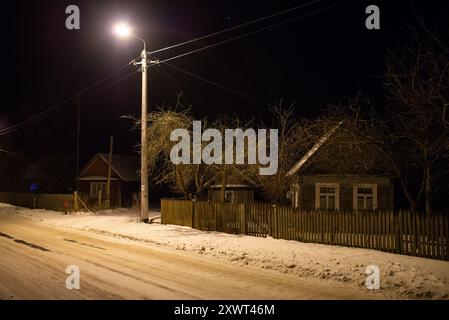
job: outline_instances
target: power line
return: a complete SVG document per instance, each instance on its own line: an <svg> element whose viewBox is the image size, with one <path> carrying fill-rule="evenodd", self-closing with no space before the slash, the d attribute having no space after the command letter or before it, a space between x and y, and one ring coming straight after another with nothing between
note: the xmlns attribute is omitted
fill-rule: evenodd
<svg viewBox="0 0 449 320"><path fill-rule="evenodd" d="M260 32L264 31L287 24L312 15L317 13L331 9L355 0L346 0L340 2L333 5L330 5L324 8L314 10L305 14L288 19L282 21L274 24L251 31L225 40L190 51L159 61L159 65L160 64L175 60L186 56L206 50L215 47L237 40L253 35Z"/></svg>
<svg viewBox="0 0 449 320"><path fill-rule="evenodd" d="M176 56L159 61L159 64L165 64L171 68L197 79L237 95L261 104L269 105L269 103L242 93L197 75L168 63L168 62L202 51L233 41L267 30L286 24L293 22L305 17L343 5L354 0L346 0L323 8L314 10L305 14L281 21L275 24L260 28L226 40L184 53ZM218 32L176 45L152 52L153 53L159 52L196 41L211 37L218 34L233 30L234 29L273 17L305 6L310 5L320 1L315 1L304 5L289 9L283 11L266 17L254 20L244 24L226 29L221 32Z"/></svg>
<svg viewBox="0 0 449 320"><path fill-rule="evenodd" d="M82 99L84 100L88 99L96 95L103 90L116 85L121 82L133 76L139 72L140 71L136 70L120 78L113 82L98 89L89 95L86 96Z"/></svg>
<svg viewBox="0 0 449 320"><path fill-rule="evenodd" d="M194 50L160 61L160 64L165 63L202 51L234 41L267 30L292 22L319 12L321 12L344 4L354 0L346 0L333 5L328 6L324 8L315 10L305 14L289 19L284 20L278 23L265 27L260 28L229 39ZM138 57L105 77L84 89L78 92L74 95L66 99L62 102L49 109L48 109L43 112L17 124L0 130L0 136L12 133L25 127L32 122L41 120L51 113L63 107L74 98L87 92L98 85L104 82L134 62ZM239 28L256 22L268 19L270 17L276 16L284 13L298 9L296 7L265 17L261 18L233 27L208 35L172 46L157 50L151 53L160 52L192 42L211 37L215 35ZM301 6L304 7L318 2L318 1L314 1Z"/></svg>
<svg viewBox="0 0 449 320"><path fill-rule="evenodd" d="M1 148L0 147L0 152L18 157L28 159L48 160L56 160L56 158L47 157L28 155L22 154L12 151Z"/></svg>
<svg viewBox="0 0 449 320"><path fill-rule="evenodd" d="M63 107L72 100L81 95L84 94L90 90L111 78L113 76L117 74L130 65L131 62L129 62L98 81L89 86L66 99L50 108L30 118L9 127L0 130L0 136L12 133L25 127L32 122L41 120L45 118L49 115Z"/></svg>
<svg viewBox="0 0 449 320"><path fill-rule="evenodd" d="M151 54L162 52L168 50L189 44L199 41L203 40L225 33L259 22L270 19L277 16L281 15L303 8L310 6L317 3L322 0L315 0L305 4L299 5L295 7L284 10L273 14L256 19L236 26L230 27L220 31L216 32L187 41L170 46L160 49L151 52Z"/></svg>
<svg viewBox="0 0 449 320"><path fill-rule="evenodd" d="M156 71L157 69L162 76L162 78L166 84L170 87L175 94L175 96L179 96L177 95L182 91L177 83L169 73L163 68L155 68Z"/></svg>
<svg viewBox="0 0 449 320"><path fill-rule="evenodd" d="M216 87L220 88L233 94L247 99L257 103L262 104L267 106L271 105L269 103L256 98L254 98L246 94L242 93L230 88L226 87L225 86L207 79L175 66L168 63L165 63L165 65L177 71L188 75L199 80L209 84Z"/></svg>

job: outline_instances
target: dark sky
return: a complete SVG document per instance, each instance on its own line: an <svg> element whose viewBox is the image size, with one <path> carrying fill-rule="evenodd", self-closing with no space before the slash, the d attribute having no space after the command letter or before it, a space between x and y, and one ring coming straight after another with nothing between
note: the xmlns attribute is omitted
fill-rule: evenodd
<svg viewBox="0 0 449 320"><path fill-rule="evenodd" d="M310 1L203 1L97 0L93 1L19 0L8 4L2 3L2 25L3 35L2 102L0 112L0 129L26 119L57 104L119 68L138 55L142 47L138 41L116 39L111 32L114 21L127 20L135 27L135 32L150 42L150 49L157 49L204 35ZM296 113L301 116L317 115L324 104L344 102L360 91L367 95L380 95L380 84L387 48L396 51L403 50L408 25L416 25L412 1L368 1L354 0L337 7L312 14L297 21L174 61L174 65L258 99L269 102L282 98L288 103L296 102ZM125 114L140 115L140 74L135 75L113 84L136 69L130 66L99 86L81 95L81 150L84 157L89 157L95 152L106 151L109 135L116 137L116 151L131 151L139 139L137 134L129 132L131 122L118 118ZM176 92L184 92L183 99L197 117L206 116L214 117L235 113L243 117L266 116L266 107L184 75L165 66L150 69L150 108L176 102ZM40 150L33 149L35 133L26 134L27 130L51 130L50 123L59 121L64 124L51 133L66 150L74 150L74 99L49 118L10 135L0 136L0 146L7 146L12 150L39 155ZM324 0L312 6L217 37L162 53L156 58L163 59L290 18L338 3ZM447 23L449 4L430 1L414 1L415 11L432 27L439 23ZM381 12L381 30L369 31L365 28L365 8L370 4L379 5ZM78 5L81 11L81 30L70 31L65 28L65 8L71 4ZM47 154L62 152L48 147Z"/></svg>

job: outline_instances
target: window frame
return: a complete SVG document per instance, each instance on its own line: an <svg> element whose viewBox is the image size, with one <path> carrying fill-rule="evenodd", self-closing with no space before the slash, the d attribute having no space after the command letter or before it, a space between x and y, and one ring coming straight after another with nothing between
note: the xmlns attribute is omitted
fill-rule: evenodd
<svg viewBox="0 0 449 320"><path fill-rule="evenodd" d="M233 204L235 200L235 190L225 190L225 198L225 202L229 203ZM227 195L230 194L231 194L231 201L229 202L226 200L227 199Z"/></svg>
<svg viewBox="0 0 449 320"><path fill-rule="evenodd" d="M318 210L339 210L340 208L340 184L338 183L315 183L315 209ZM320 208L321 203L320 199L322 194L320 189L324 187L329 188L334 188L335 190L335 208L333 209L324 208ZM328 196L332 194L329 193L322 193L326 195L326 204L328 208Z"/></svg>
<svg viewBox="0 0 449 320"><path fill-rule="evenodd" d="M373 211L378 209L378 185L376 184L368 183L364 183L362 184L354 184L353 187L353 209L356 210L373 210ZM366 199L369 195L370 194L359 194L358 191L359 188L369 188L373 190L372 194L372 209L366 209ZM361 208L363 209L358 208L358 197L363 197L364 199L364 206L365 208Z"/></svg>
<svg viewBox="0 0 449 320"><path fill-rule="evenodd" d="M104 182L90 182L90 198L94 199L98 199L98 190L99 190L98 186L101 186L102 193L102 197L104 195L106 187L106 183ZM96 190L95 194L93 193L94 185L96 186Z"/></svg>

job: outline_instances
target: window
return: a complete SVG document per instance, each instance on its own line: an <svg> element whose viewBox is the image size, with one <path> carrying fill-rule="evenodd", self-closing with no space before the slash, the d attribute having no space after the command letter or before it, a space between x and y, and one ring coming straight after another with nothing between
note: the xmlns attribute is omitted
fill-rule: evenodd
<svg viewBox="0 0 449 320"><path fill-rule="evenodd" d="M316 209L335 210L339 210L339 184L335 183L317 183L315 188L316 204Z"/></svg>
<svg viewBox="0 0 449 320"><path fill-rule="evenodd" d="M225 191L225 202L232 203L234 203L234 191Z"/></svg>
<svg viewBox="0 0 449 320"><path fill-rule="evenodd" d="M93 182L91 183L90 184L90 197L95 199L99 197L98 196L99 191L101 191L102 198L104 198L105 194L106 187L106 183Z"/></svg>
<svg viewBox="0 0 449 320"><path fill-rule="evenodd" d="M353 205L354 209L363 210L373 210L377 209L377 184L360 184L354 185L353 198Z"/></svg>

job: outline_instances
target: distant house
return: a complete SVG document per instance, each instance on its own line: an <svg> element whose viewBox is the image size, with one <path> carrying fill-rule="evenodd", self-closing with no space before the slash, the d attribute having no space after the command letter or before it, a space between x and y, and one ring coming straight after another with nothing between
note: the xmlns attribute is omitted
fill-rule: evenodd
<svg viewBox="0 0 449 320"><path fill-rule="evenodd" d="M139 185L140 177L138 173L140 169L140 164L138 158L133 156L113 155L111 167L111 207L128 207L132 205L133 194L139 193ZM79 191L83 198L87 200L90 205L95 205L98 201L99 193L101 193L101 198L104 200L106 196L106 187L108 172L108 154L99 153L94 156L82 170L79 176Z"/></svg>
<svg viewBox="0 0 449 320"><path fill-rule="evenodd" d="M301 158L291 169L286 176L295 178L288 196L293 207L308 210L322 209L327 210L380 210L393 209L394 203L394 185L388 162L371 144L359 137L350 136L340 127L344 124L340 123L325 134Z"/></svg>
<svg viewBox="0 0 449 320"><path fill-rule="evenodd" d="M226 185L225 192L225 202L232 203L250 203L254 202L255 188L247 183L231 178ZM211 185L208 189L208 200L214 202L218 202L222 200L221 194L222 188L221 184Z"/></svg>
<svg viewBox="0 0 449 320"><path fill-rule="evenodd" d="M42 159L40 160L33 161L26 166L20 177L20 183L21 187L19 191L24 192L28 192L37 194L40 193L72 193L74 180L73 181L74 168L73 161L61 159Z"/></svg>

